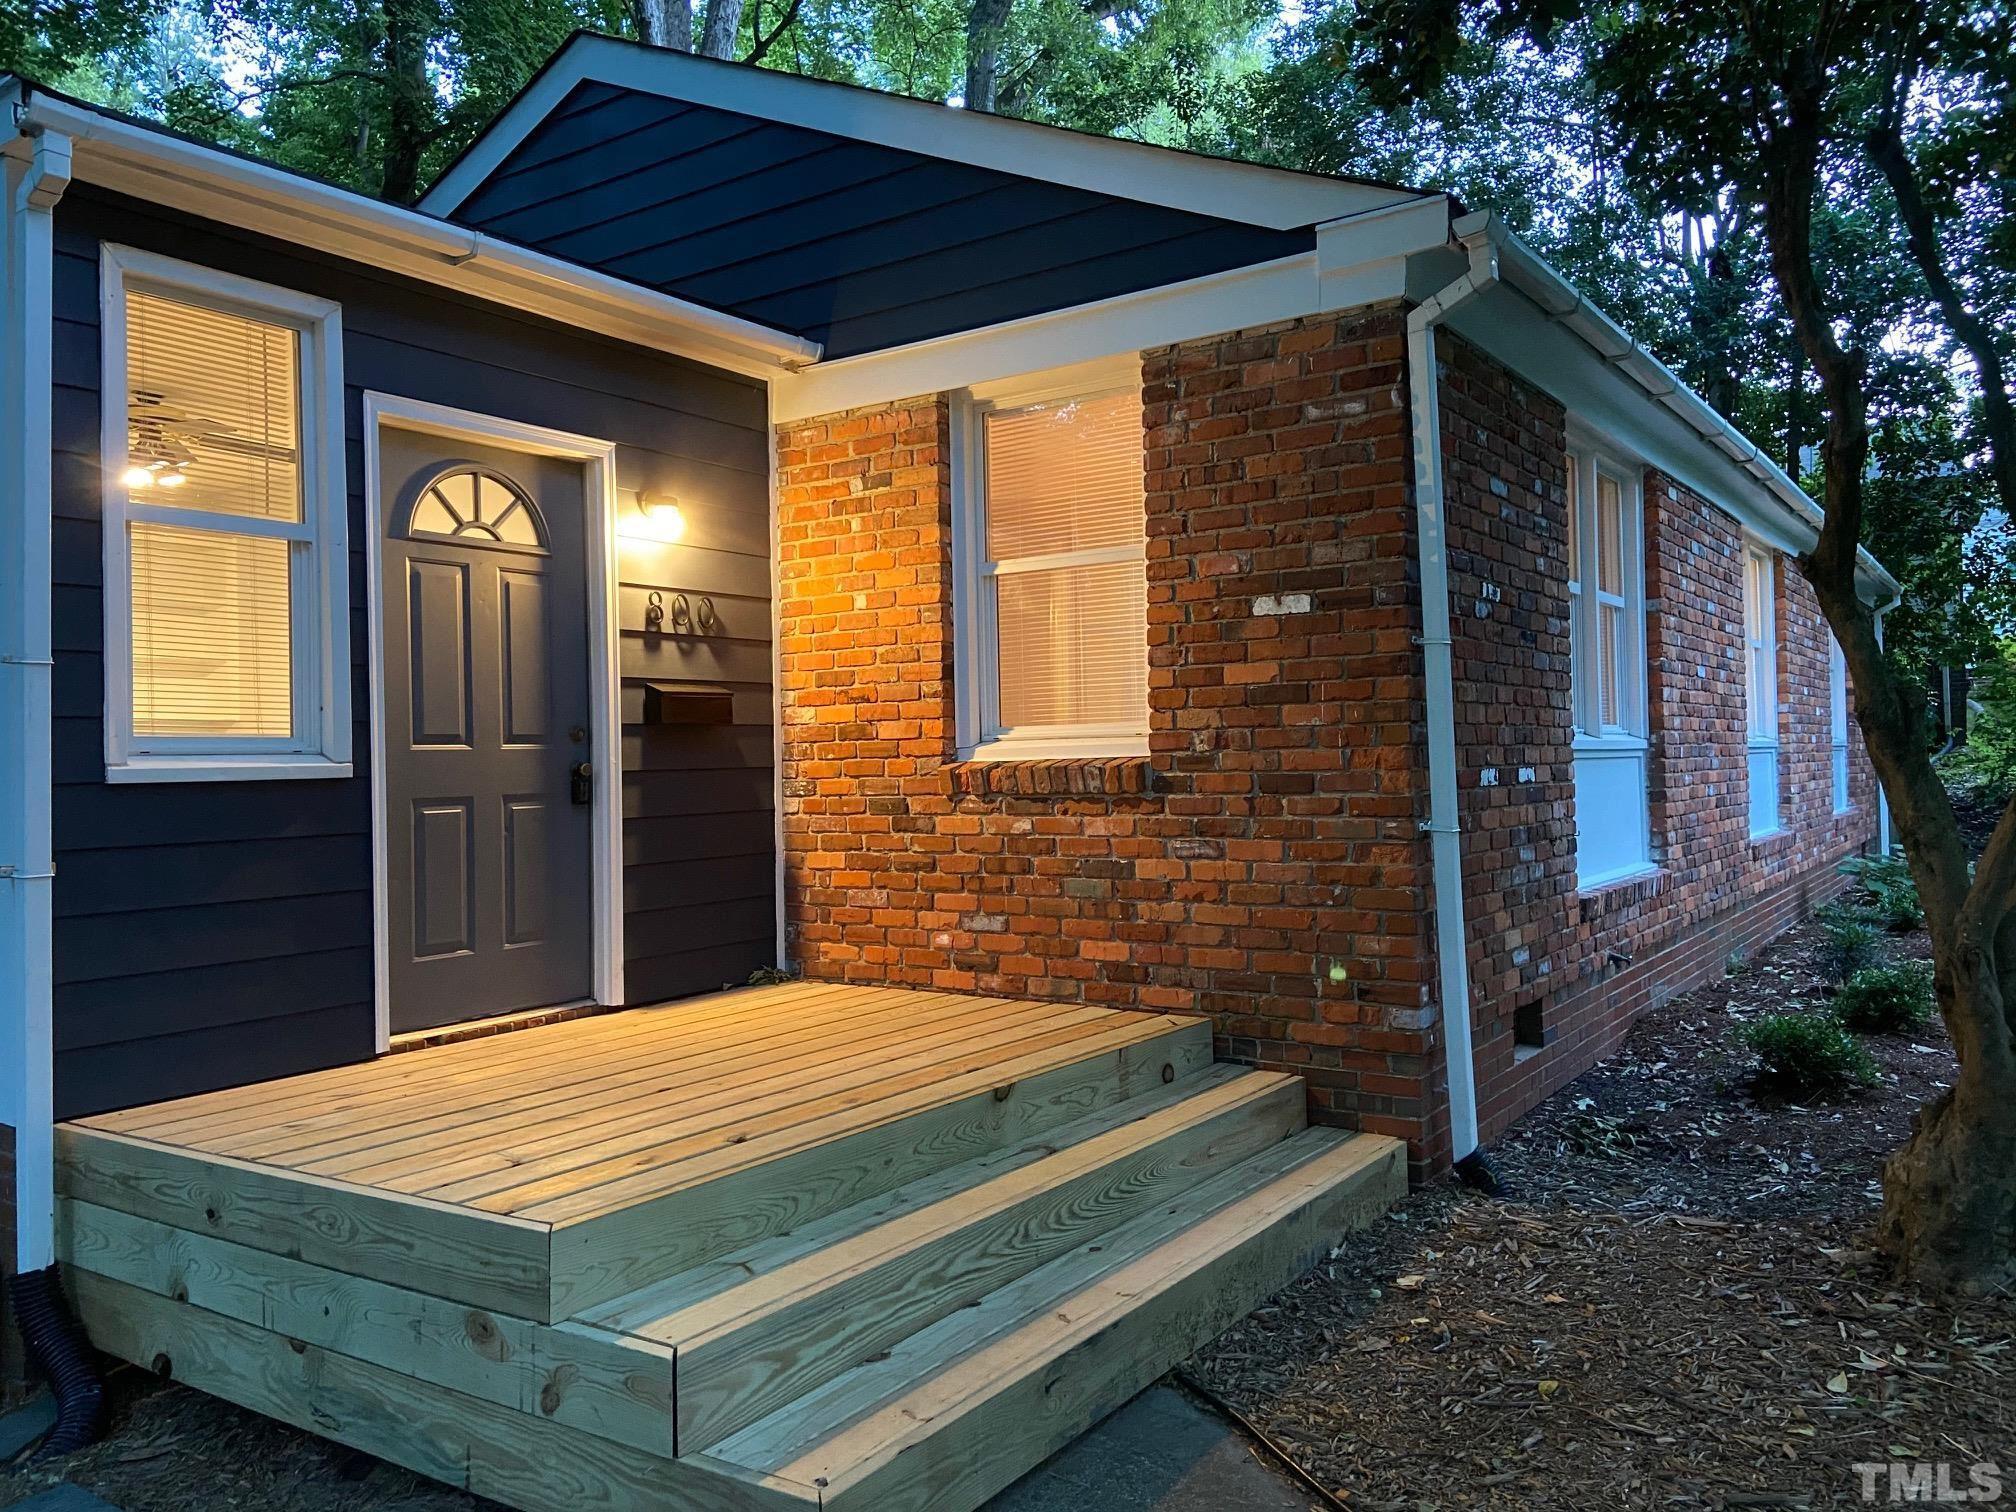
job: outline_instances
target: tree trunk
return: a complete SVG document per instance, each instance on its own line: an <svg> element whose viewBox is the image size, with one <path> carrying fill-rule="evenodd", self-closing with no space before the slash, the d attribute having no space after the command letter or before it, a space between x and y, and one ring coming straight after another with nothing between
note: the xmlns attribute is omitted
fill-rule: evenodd
<svg viewBox="0 0 2016 1512"><path fill-rule="evenodd" d="M707 0L700 52L707 57L732 60L736 53L743 10L743 0Z"/></svg>
<svg viewBox="0 0 2016 1512"><path fill-rule="evenodd" d="M651 45L686 52L692 51L692 16L690 0L631 0L633 28L638 39Z"/></svg>
<svg viewBox="0 0 2016 1512"><path fill-rule="evenodd" d="M1014 0L972 0L967 29L967 61L964 102L967 109L991 112L996 108L1000 44Z"/></svg>
<svg viewBox="0 0 2016 1512"><path fill-rule="evenodd" d="M439 11L425 0L385 0L385 68L390 90L388 121L380 149L380 195L393 203L410 204L419 191L423 154L436 133L439 105L425 66Z"/></svg>
<svg viewBox="0 0 2016 1512"><path fill-rule="evenodd" d="M2004 813L1977 867L1971 867L1954 811L1922 739L1921 694L1897 676L1875 642L1873 611L1859 598L1856 581L1869 441L1865 355L1840 346L1813 263L1812 214L1817 191L1826 84L1809 52L1782 79L1786 116L1769 140L1765 224L1773 275L1801 347L1820 382L1828 417L1822 452L1825 504L1818 542L1800 564L1840 645L1851 677L1857 719L1920 893L1933 943L1938 1003L1962 1069L1954 1088L1922 1111L1910 1142L1886 1165L1882 1241L1901 1271L1943 1288L1986 1293L2016 1280L2016 1036L2009 1012L2016 995L2016 803Z"/></svg>
<svg viewBox="0 0 2016 1512"><path fill-rule="evenodd" d="M1905 1275L1931 1288L1981 1294L2016 1288L2016 1099L2011 1096L2006 1040L2000 1075L1980 1058L1964 1065L1955 1086L1919 1111L1910 1141L1886 1163L1880 1241ZM1941 1009L1948 1022L1969 1016L1968 1000L1996 1000L2003 1006L2014 982L1996 983L1980 954L1961 948L1934 959Z"/></svg>

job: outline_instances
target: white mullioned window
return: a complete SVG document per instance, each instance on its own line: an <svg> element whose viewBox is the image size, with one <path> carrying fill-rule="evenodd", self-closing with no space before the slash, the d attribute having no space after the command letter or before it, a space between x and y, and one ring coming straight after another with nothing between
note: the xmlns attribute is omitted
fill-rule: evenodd
<svg viewBox="0 0 2016 1512"><path fill-rule="evenodd" d="M1849 717L1847 674L1843 648L1829 632L1830 743L1833 807L1836 814L1848 812L1852 806L1850 786Z"/></svg>
<svg viewBox="0 0 2016 1512"><path fill-rule="evenodd" d="M997 759L1145 754L1147 747L1147 658L1144 434L1138 359L975 390L958 409L956 546L960 589L955 603L960 754L966 758Z"/></svg>
<svg viewBox="0 0 2016 1512"><path fill-rule="evenodd" d="M1568 456L1567 504L1569 563L1569 604L1577 818L1578 882L1585 888L1648 869L1651 864L1647 770L1649 748L1644 627L1644 530L1640 466L1626 464L1614 449L1578 435Z"/></svg>
<svg viewBox="0 0 2016 1512"><path fill-rule="evenodd" d="M346 521L338 306L329 301L109 244L102 250L102 459L104 479L105 747L108 781L176 781L349 775L350 738Z"/></svg>
<svg viewBox="0 0 2016 1512"><path fill-rule="evenodd" d="M1779 830L1779 706L1776 577L1774 555L1769 547L1753 540L1746 543L1744 554L1744 628L1750 833L1755 837Z"/></svg>

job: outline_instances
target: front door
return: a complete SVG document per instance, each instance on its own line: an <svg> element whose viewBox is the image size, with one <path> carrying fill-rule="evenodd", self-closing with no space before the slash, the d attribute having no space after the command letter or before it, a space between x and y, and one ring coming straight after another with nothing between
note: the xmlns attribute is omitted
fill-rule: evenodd
<svg viewBox="0 0 2016 1512"><path fill-rule="evenodd" d="M390 1023L394 1033L584 999L593 989L590 772L588 626L584 556L586 490L583 464L385 426L380 433L380 498L383 502L382 661L384 722Z"/></svg>

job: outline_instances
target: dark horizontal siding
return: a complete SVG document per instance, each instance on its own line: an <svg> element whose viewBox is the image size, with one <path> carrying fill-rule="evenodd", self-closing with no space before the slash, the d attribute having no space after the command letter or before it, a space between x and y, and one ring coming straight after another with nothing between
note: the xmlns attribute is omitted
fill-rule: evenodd
<svg viewBox="0 0 2016 1512"><path fill-rule="evenodd" d="M736 725L683 729L640 727L642 687L625 685L626 968L632 1002L712 989L774 959L774 876L766 411L760 384L93 191L75 189L57 213L54 576L57 1097L62 1117L363 1059L373 1052L368 683L361 397L371 389L615 440L619 488L678 495L689 527L680 546L625 543L619 564L625 676L722 681L733 690ZM103 764L103 606L99 436L98 247L107 239L339 300L344 314L355 768L351 781L106 785ZM645 637L641 627L650 591L713 596L721 625L713 637Z"/></svg>
<svg viewBox="0 0 2016 1512"><path fill-rule="evenodd" d="M1276 231L598 84L583 84L516 148L458 211L457 219L568 259L825 343L829 356L843 356L1070 306L1305 251L1313 245L1313 229Z"/></svg>

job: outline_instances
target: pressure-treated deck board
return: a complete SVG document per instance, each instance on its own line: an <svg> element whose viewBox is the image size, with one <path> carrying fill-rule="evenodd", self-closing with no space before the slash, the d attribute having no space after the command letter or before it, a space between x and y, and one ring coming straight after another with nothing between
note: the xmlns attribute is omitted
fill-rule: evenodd
<svg viewBox="0 0 2016 1512"><path fill-rule="evenodd" d="M1204 1021L1060 1003L801 982L564 1023L79 1121L61 1133L64 1195L171 1226L545 1323L782 1228L824 1214L1150 1085L1153 1074L1187 1075L1210 1061Z"/></svg>

